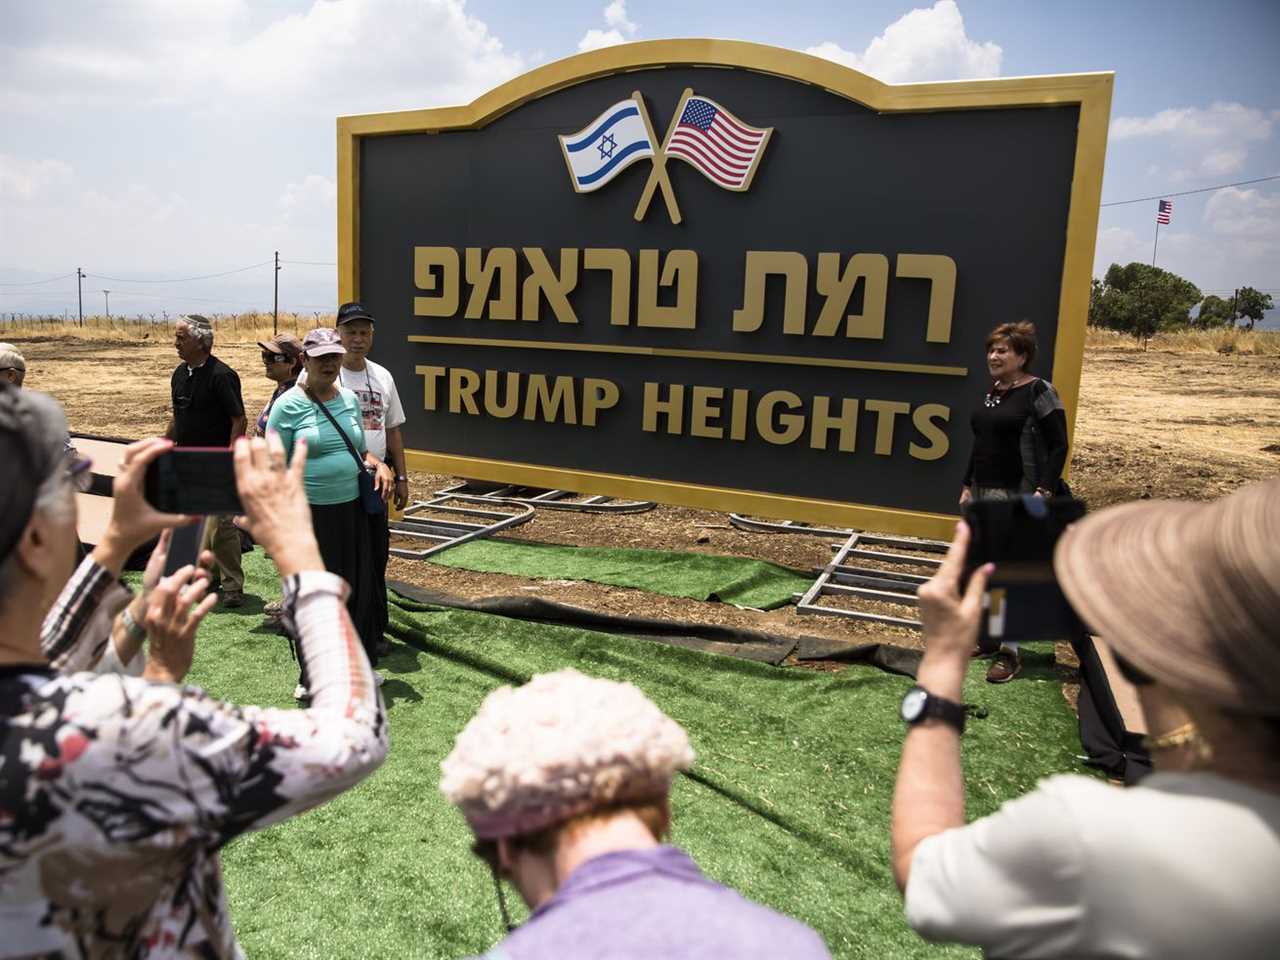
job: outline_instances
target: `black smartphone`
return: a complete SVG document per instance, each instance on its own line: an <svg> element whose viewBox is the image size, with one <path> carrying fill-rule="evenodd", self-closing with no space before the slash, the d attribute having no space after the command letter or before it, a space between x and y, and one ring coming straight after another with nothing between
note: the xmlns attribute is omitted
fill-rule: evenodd
<svg viewBox="0 0 1280 960"><path fill-rule="evenodd" d="M1053 567L1053 552L1059 538L1067 526L1085 516L1085 502L1070 497L1044 498L1027 495L1008 500L973 500L963 507L964 518L972 534L966 561L966 576L987 562L996 564L989 582L986 615L982 618L979 642L984 651L994 648L1002 641L1065 639L1080 633L1082 624L1060 589Z"/></svg>
<svg viewBox="0 0 1280 960"><path fill-rule="evenodd" d="M172 530L162 576L169 576L186 565L197 565L207 519L201 516L194 522L177 527Z"/></svg>
<svg viewBox="0 0 1280 960"><path fill-rule="evenodd" d="M156 458L148 467L144 482L144 497L161 512L206 515L237 515L244 512L237 491L231 450L224 448L177 447Z"/></svg>

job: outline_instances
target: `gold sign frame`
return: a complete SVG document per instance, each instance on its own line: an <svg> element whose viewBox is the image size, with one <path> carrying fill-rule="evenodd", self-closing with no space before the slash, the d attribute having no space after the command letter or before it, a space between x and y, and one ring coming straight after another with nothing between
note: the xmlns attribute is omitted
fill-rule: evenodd
<svg viewBox="0 0 1280 960"><path fill-rule="evenodd" d="M1108 72L935 83L889 85L836 63L798 52L743 41L685 39L635 42L580 54L534 69L461 106L339 117L337 121L338 289L340 303L359 298L359 140L364 137L480 128L531 100L605 75L668 66L731 67L762 72L817 86L881 113L1075 105L1079 110L1052 379L1066 407L1069 436L1073 442L1114 75ZM950 540L956 516L529 464L411 450L406 457L412 469L526 485L659 501L680 505Z"/></svg>

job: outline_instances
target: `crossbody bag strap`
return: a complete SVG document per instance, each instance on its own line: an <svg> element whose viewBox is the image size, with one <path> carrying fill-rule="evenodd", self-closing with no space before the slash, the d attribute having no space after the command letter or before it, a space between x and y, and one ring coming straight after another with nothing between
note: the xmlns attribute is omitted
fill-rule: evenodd
<svg viewBox="0 0 1280 960"><path fill-rule="evenodd" d="M325 415L337 430L360 469L364 469L366 463L356 450L351 440L324 404L316 398L308 387L306 394L312 401Z"/></svg>

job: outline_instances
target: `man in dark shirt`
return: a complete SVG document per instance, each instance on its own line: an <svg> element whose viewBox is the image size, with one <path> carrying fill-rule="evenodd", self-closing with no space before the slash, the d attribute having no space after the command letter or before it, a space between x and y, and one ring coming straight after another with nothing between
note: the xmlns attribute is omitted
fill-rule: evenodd
<svg viewBox="0 0 1280 960"><path fill-rule="evenodd" d="M176 368L171 379L172 416L165 434L179 446L227 447L245 433L246 421L239 378L235 371L211 354L214 335L210 320L198 314L179 317L175 324L175 348L182 361ZM213 552L219 566L223 606L238 607L243 604L243 576L239 534L228 515L210 518L206 530L204 547Z"/></svg>

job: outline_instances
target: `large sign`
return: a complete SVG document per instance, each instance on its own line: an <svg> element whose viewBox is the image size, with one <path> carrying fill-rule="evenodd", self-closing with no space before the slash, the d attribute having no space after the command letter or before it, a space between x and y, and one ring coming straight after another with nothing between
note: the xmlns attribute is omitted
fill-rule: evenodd
<svg viewBox="0 0 1280 960"><path fill-rule="evenodd" d="M948 536L971 444L970 413L988 389L983 338L998 322L1032 319L1041 335L1037 370L1054 380L1074 421L1112 84L1111 74L891 86L821 59L743 42L689 40L637 43L584 54L533 71L462 107L338 119L340 295L362 301L378 319L377 359L392 369L406 407L405 440L412 466L456 475L927 536Z"/></svg>

